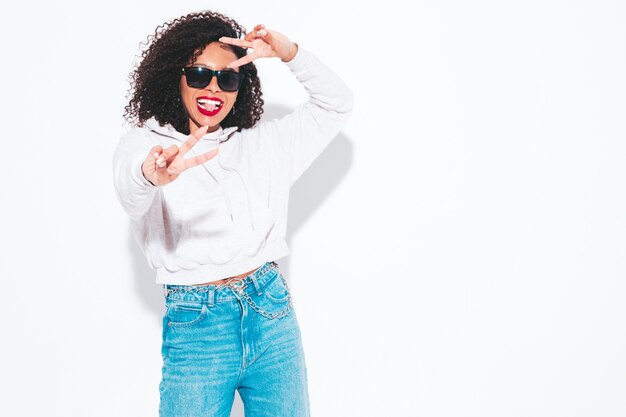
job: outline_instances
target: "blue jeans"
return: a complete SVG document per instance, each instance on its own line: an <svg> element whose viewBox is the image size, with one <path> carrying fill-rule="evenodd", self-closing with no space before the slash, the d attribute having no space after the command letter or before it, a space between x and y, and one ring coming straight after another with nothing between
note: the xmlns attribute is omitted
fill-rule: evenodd
<svg viewBox="0 0 626 417"><path fill-rule="evenodd" d="M163 318L162 351L163 361L159 411L160 417L229 417L237 389L243 403L246 417L310 417L306 367L299 326L287 284L274 262L267 262L259 269L234 285L209 286L164 285L166 312Z"/></svg>

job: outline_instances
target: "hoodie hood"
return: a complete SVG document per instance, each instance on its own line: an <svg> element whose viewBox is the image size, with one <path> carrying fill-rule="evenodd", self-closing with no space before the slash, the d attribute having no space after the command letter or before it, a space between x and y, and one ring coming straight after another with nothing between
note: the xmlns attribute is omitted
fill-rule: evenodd
<svg viewBox="0 0 626 417"><path fill-rule="evenodd" d="M175 139L183 143L187 140L188 136L178 131L170 124L165 124L164 126L160 126L158 121L153 117L144 123L145 126L156 133ZM204 141L205 140L218 144L230 138L234 132L238 130L238 126L229 127L224 130L220 125L216 131L206 133L200 140Z"/></svg>
<svg viewBox="0 0 626 417"><path fill-rule="evenodd" d="M181 142L181 146L188 138L188 135L179 132L169 124L160 126L158 121L153 117L144 123L145 127L160 135L166 136ZM205 134L199 141L207 141L208 146L214 145L219 148L220 144L226 141L237 132L238 126L229 127L224 129L220 126L215 131ZM245 190L248 210L253 230L255 229L253 211L251 205L250 198L246 184L240 172L235 168L231 168L223 165L220 158L221 150L215 157L218 164L223 170L236 173ZM223 199L224 199L229 211L231 222L235 222L231 203L223 187L219 181L219 176L215 175L208 168L206 164L202 164L203 167L215 181L218 185Z"/></svg>

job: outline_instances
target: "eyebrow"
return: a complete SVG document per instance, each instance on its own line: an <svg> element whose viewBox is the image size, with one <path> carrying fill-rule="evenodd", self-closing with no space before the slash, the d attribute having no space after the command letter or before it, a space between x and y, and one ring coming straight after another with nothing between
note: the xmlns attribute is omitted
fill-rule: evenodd
<svg viewBox="0 0 626 417"><path fill-rule="evenodd" d="M200 67L210 69L213 69L203 64L199 64L195 63L190 66ZM225 66L224 67L216 69L217 70L225 70L234 71L234 70Z"/></svg>

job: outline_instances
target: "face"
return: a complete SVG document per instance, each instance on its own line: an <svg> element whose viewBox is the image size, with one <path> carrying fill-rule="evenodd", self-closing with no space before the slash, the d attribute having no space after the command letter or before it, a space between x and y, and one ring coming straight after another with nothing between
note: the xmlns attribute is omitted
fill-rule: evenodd
<svg viewBox="0 0 626 417"><path fill-rule="evenodd" d="M183 73L180 82L180 89L183 104L189 116L190 134L203 126L209 126L207 133L217 130L221 121L228 115L235 103L238 92L228 92L221 89L217 82L217 77L213 76L210 83L205 88L192 88L187 85L186 77ZM206 46L201 55L198 56L195 63L188 62L187 66L201 66L215 70L225 69L227 65L238 58L228 45L218 42L213 42ZM211 110L212 105L209 101L222 101L221 107ZM239 73L239 68L235 69Z"/></svg>

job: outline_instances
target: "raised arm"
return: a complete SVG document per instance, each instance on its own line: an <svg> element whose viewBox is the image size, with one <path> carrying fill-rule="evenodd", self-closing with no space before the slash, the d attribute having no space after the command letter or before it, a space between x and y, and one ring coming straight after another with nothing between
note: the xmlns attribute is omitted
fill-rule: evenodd
<svg viewBox="0 0 626 417"><path fill-rule="evenodd" d="M259 58L268 57L278 57L287 64L309 94L309 100L297 107L295 111L279 119L262 123L258 126L261 142L269 141L271 146L283 153L284 158L287 162L287 172L291 186L319 155L339 132L351 115L353 104L353 94L344 81L312 53L292 42L284 35L278 32L266 29L263 25L257 25L252 32L246 34L244 39L220 38L222 42L253 49L254 51L228 65L235 68Z"/></svg>
<svg viewBox="0 0 626 417"><path fill-rule="evenodd" d="M281 118L261 123L259 127L262 140L272 141L276 147L286 155L288 173L291 186L322 152L343 127L351 115L353 107L353 94L344 81L311 52L299 46L298 51L294 58L286 63L298 80L302 84L309 95L308 101L297 106L293 112Z"/></svg>

